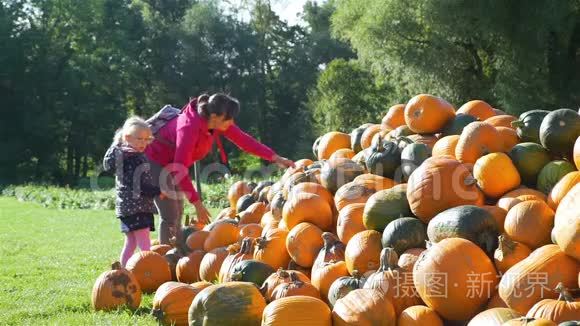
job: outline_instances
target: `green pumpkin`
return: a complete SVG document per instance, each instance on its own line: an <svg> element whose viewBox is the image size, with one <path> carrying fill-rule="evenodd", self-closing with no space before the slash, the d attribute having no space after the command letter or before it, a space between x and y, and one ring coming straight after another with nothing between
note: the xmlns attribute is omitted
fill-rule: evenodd
<svg viewBox="0 0 580 326"><path fill-rule="evenodd" d="M340 277L334 281L329 289L328 294L328 300L330 307L333 307L337 301L345 296L350 292L357 289L363 288L365 280L361 279L361 275L355 271L354 276L344 276Z"/></svg>
<svg viewBox="0 0 580 326"><path fill-rule="evenodd" d="M443 128L442 132L444 136L453 135L461 135L464 128L468 125L473 122L478 121L476 117L469 115L460 113L456 115L454 119L450 120Z"/></svg>
<svg viewBox="0 0 580 326"><path fill-rule="evenodd" d="M575 165L567 161L560 160L556 160L548 163L543 167L538 176L537 181L537 189L545 194L549 194L558 181L564 177L567 174L576 170Z"/></svg>
<svg viewBox="0 0 580 326"><path fill-rule="evenodd" d="M521 177L522 183L529 187L535 187L539 173L544 166L550 162L550 157L548 151L539 144L531 142L526 142L515 145L508 154Z"/></svg>
<svg viewBox="0 0 580 326"><path fill-rule="evenodd" d="M415 134L407 125L402 125L393 130L390 134L390 139L395 139L399 137L403 137L408 136Z"/></svg>
<svg viewBox="0 0 580 326"><path fill-rule="evenodd" d="M560 109L551 112L545 117L540 126L540 140L542 145L546 148L554 155L563 158L573 159L573 149L575 141L580 135L580 115L575 111L568 109Z"/></svg>
<svg viewBox="0 0 580 326"><path fill-rule="evenodd" d="M234 281L251 282L255 284L259 287L261 287L266 279L273 273L275 272L275 269L269 265L263 262L255 260L245 260L237 263L234 267L230 278Z"/></svg>
<svg viewBox="0 0 580 326"><path fill-rule="evenodd" d="M448 209L436 215L429 223L427 229L427 234L430 241L436 243L447 238L463 238L471 241L477 245L486 252L491 258L498 246L499 229L496 221L490 212L484 209L473 205L463 205Z"/></svg>
<svg viewBox="0 0 580 326"><path fill-rule="evenodd" d="M401 151L397 143L392 141L383 142L379 140L377 144L371 150L365 162L367 170L371 173L393 179L401 163Z"/></svg>
<svg viewBox="0 0 580 326"><path fill-rule="evenodd" d="M356 153L360 152L362 149L361 142L363 133L368 128L358 127L352 131L350 135L351 137L351 149Z"/></svg>
<svg viewBox="0 0 580 326"><path fill-rule="evenodd" d="M569 321L563 322L557 325L560 326L580 326L580 320L576 321Z"/></svg>
<svg viewBox="0 0 580 326"><path fill-rule="evenodd" d="M343 185L352 181L359 175L363 174L365 172L363 167L351 160L344 158L340 158L329 161L325 161L321 169L320 180L321 178L321 184L333 194Z"/></svg>
<svg viewBox="0 0 580 326"><path fill-rule="evenodd" d="M248 207L254 203L255 203L255 198L251 195L253 194L246 194L239 198L237 202L237 208L236 212L240 213L241 212L245 211Z"/></svg>
<svg viewBox="0 0 580 326"><path fill-rule="evenodd" d="M411 212L408 200L406 194L406 185L398 185L394 187L386 190L381 190L377 192L370 197L365 205L363 216L363 225L369 230L375 230L381 233L389 223L401 217L411 215Z"/></svg>
<svg viewBox="0 0 580 326"><path fill-rule="evenodd" d="M390 247L394 249L398 255L402 255L407 250L413 248L425 248L425 242L427 239L427 226L419 219L412 217L402 217L390 222L383 231L382 240L383 248Z"/></svg>
<svg viewBox="0 0 580 326"><path fill-rule="evenodd" d="M425 144L414 143L408 145L402 150L401 155L401 167L404 179L407 180L413 171L423 163L427 158L431 157L431 148Z"/></svg>
<svg viewBox="0 0 580 326"><path fill-rule="evenodd" d="M544 110L532 110L523 113L520 115L518 120L511 122L512 126L517 128L516 131L519 138L521 142L531 142L535 143L540 144L540 139L539 132L541 124L546 115L550 113L550 111Z"/></svg>

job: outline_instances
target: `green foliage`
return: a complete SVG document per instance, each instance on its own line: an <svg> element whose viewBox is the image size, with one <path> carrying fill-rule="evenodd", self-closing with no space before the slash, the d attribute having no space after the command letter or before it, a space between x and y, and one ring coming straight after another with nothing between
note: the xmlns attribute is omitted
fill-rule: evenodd
<svg viewBox="0 0 580 326"><path fill-rule="evenodd" d="M69 209L105 209L109 210L115 208L115 194L113 189L94 191L86 189L74 189L62 187L35 185L22 185L20 186L8 186L2 190L2 195L14 197L23 202L34 202L40 204L44 207L50 208Z"/></svg>
<svg viewBox="0 0 580 326"><path fill-rule="evenodd" d="M577 90L580 86L580 58L576 54L580 48L580 2L572 0L547 2L479 1L446 1L435 0L412 2L374 0L366 1L364 6L355 0L337 1L337 8L331 19L334 31L341 39L349 42L355 48L359 58L396 88L396 94L408 94L431 93L445 98L458 106L471 99L483 99L502 109L514 114L531 109L577 106L580 101Z"/></svg>
<svg viewBox="0 0 580 326"><path fill-rule="evenodd" d="M392 92L388 85L378 82L371 72L360 62L355 60L348 60L338 59L331 62L320 75L316 89L310 93L309 99L314 111L314 117L318 124L318 128L321 133L336 130L348 132L364 123L379 121L389 108L389 99Z"/></svg>

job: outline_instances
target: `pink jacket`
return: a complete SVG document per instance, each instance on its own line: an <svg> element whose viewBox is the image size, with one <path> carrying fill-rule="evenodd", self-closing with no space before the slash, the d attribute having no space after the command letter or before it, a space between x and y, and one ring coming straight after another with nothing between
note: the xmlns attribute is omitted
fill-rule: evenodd
<svg viewBox="0 0 580 326"><path fill-rule="evenodd" d="M170 121L158 131L158 135L163 141L157 139L145 149L145 153L150 160L168 168L173 175L182 176L177 182L180 189L191 203L199 200L199 196L192 183L189 173L189 167L196 161L205 157L211 149L214 139L222 134L243 150L272 162L276 154L273 150L257 141L234 124L224 132L214 131L212 135L208 129L207 121L198 114L196 100L192 100L179 117ZM167 141L175 145L168 144Z"/></svg>

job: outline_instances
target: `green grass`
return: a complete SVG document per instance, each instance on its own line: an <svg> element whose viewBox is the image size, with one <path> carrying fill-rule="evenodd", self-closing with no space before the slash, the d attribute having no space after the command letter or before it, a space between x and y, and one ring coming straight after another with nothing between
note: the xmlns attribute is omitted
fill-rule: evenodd
<svg viewBox="0 0 580 326"><path fill-rule="evenodd" d="M119 231L119 225L113 211L78 209L65 210L43 207L38 203L20 202L14 198L0 197L0 325L157 325L156 321L149 314L153 295L144 295L140 309L135 312L126 309L112 312L93 312L90 305L90 296L94 281L102 272L108 270L111 262L117 260L123 243L123 235ZM214 217L218 211L213 210Z"/></svg>

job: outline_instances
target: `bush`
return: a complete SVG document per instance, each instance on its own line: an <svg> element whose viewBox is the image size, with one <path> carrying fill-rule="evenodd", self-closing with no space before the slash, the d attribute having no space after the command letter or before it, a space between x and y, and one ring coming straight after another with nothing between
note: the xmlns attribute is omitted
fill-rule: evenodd
<svg viewBox="0 0 580 326"><path fill-rule="evenodd" d="M114 209L115 205L115 198L114 189L96 191L92 191L87 189L75 189L64 187L60 187L44 185L34 185L30 185L8 186L2 190L2 195L14 197L21 201L35 202L40 204L45 207L51 208L70 209Z"/></svg>

